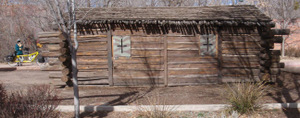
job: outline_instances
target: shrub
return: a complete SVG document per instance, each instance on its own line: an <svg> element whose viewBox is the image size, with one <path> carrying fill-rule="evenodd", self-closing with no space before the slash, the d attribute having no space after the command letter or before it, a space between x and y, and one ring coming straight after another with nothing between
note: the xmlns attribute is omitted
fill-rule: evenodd
<svg viewBox="0 0 300 118"><path fill-rule="evenodd" d="M9 95L6 99L7 100L2 101L0 112L0 117L7 118L13 117L28 118L55 118L59 117L60 113L56 111L55 110L58 105L59 105L60 101L54 90L51 89L50 86L46 85L42 85L38 86L34 86L26 88L27 91L25 95L24 92L20 91L14 92Z"/></svg>
<svg viewBox="0 0 300 118"><path fill-rule="evenodd" d="M242 82L240 83L232 84L232 86L231 86L228 84L227 90L225 95L227 100L231 106L228 108L229 112L237 111L241 115L247 113L245 114L251 113L260 109L261 107L258 103L259 100L265 95L265 91L266 91L268 87L262 82L257 83L249 82Z"/></svg>
<svg viewBox="0 0 300 118"><path fill-rule="evenodd" d="M146 107L140 106L138 107L136 113L135 113L137 117L135 118L172 118L174 115L174 111L173 113L174 108L171 108L166 105L165 106L165 102L161 102L159 98L159 95L155 95L158 97L148 98L147 98L150 105L150 107Z"/></svg>

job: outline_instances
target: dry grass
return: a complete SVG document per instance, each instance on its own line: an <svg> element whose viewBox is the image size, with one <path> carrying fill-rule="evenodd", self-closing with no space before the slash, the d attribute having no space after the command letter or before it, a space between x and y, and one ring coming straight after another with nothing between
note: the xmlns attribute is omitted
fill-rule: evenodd
<svg viewBox="0 0 300 118"><path fill-rule="evenodd" d="M174 113L175 108L165 105L165 100L161 100L158 94L156 96L152 97L147 97L147 101L149 102L150 106L150 107L139 106L133 116L133 118L171 118L175 117L175 111Z"/></svg>
<svg viewBox="0 0 300 118"><path fill-rule="evenodd" d="M291 57L300 57L300 47L287 47L285 50L285 52L286 56Z"/></svg>
<svg viewBox="0 0 300 118"><path fill-rule="evenodd" d="M246 82L240 82L242 83L237 83L230 85L228 84L227 90L225 95L227 100L231 106L231 107L227 108L230 113L234 111L236 111L240 114L249 114L254 112L260 109L261 107L258 103L262 97L266 94L265 91L269 88L261 82L258 83Z"/></svg>

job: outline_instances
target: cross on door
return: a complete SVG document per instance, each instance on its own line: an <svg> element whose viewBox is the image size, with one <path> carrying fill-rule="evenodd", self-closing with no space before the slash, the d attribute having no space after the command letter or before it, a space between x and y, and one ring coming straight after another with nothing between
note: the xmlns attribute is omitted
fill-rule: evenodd
<svg viewBox="0 0 300 118"><path fill-rule="evenodd" d="M123 45L123 39L122 37L120 43L121 41L121 45L118 45L116 46L121 48L121 53L123 53L123 48L126 47L127 47L127 45Z"/></svg>
<svg viewBox="0 0 300 118"><path fill-rule="evenodd" d="M203 46L206 46L207 51L206 49L207 53L209 51L209 47L213 45L213 44L209 42L209 37L207 35L206 39L206 43L203 44Z"/></svg>

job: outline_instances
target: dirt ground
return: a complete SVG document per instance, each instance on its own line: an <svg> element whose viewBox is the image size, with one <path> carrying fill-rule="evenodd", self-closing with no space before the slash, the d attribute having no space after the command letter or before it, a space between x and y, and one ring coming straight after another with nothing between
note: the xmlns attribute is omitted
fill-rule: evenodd
<svg viewBox="0 0 300 118"><path fill-rule="evenodd" d="M226 84L204 84L206 85L194 86L163 87L106 87L84 86L80 86L80 101L81 105L146 105L153 104L155 99L160 99L159 104L171 105L194 104L223 104L227 102L223 96L225 93L224 88L226 88ZM61 82L54 80L50 80L48 77L50 72L44 71L39 71L19 70L17 71L0 71L0 82L2 82L8 91L24 90L28 86L45 84L50 85L56 89L62 101L60 105L73 105L73 89L69 87L63 87ZM290 102L288 103L300 102L300 75L283 72L275 84L270 84L271 88L261 102L262 103L281 103ZM108 112L106 113L82 113L81 116L98 117L118 117L118 115L130 114L132 113L122 113ZM282 116L291 117L300 116L298 108L293 110L283 110L275 111L279 115L278 118ZM67 113L65 113L66 116L71 116ZM269 111L270 115L274 111Z"/></svg>

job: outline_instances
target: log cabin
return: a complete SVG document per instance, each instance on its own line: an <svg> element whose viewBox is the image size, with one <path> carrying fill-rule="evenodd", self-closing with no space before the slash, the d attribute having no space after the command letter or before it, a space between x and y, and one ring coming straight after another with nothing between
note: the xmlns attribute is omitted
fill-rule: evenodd
<svg viewBox="0 0 300 118"><path fill-rule="evenodd" d="M79 84L86 85L129 86L163 86L194 85L206 83L241 82L242 81L269 81L274 82L280 73L280 68L284 67L284 63L279 63L280 59L280 50L273 50L275 43L282 43L282 35L288 35L290 31L287 29L274 29L275 23L267 16L254 6L248 5L237 5L235 6L218 6L196 7L158 7L118 8L79 8L76 12L77 16L79 48L77 54ZM43 57L48 57L49 65L42 70L46 70L57 71L51 73L49 77L54 79L58 79L69 84L71 83L71 66L69 46L62 32L41 32L39 35L40 43L45 45L42 52Z"/></svg>

